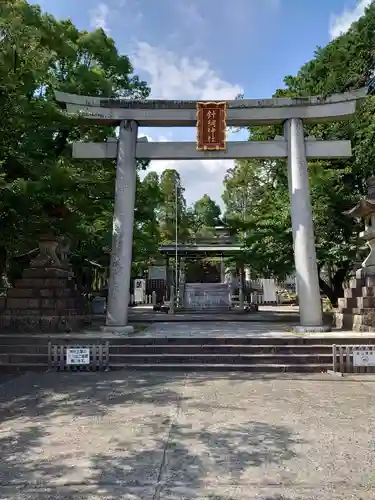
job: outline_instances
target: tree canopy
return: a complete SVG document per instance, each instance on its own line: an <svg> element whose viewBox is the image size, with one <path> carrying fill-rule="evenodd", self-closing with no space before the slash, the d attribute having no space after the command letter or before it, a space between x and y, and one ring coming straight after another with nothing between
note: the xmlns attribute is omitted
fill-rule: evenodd
<svg viewBox="0 0 375 500"><path fill-rule="evenodd" d="M78 30L70 21L59 21L23 0L6 0L0 4L0 32L2 40L2 50L0 54L0 107L2 119L0 125L0 225L2 251L23 253L35 245L41 233L63 234L71 237L77 249L90 257L102 255L102 247L111 241L115 167L114 161L98 161L76 160L71 157L71 142L79 140L103 140L116 134L114 128L88 124L77 118L70 117L61 111L54 99L54 92L58 90L96 96L146 98L149 94L149 87L135 75L128 57L119 54L113 40L100 29L90 32ZM158 201L158 194L146 183L141 183L138 178L136 211L135 256L142 254L145 241L143 227L152 228L155 223L153 208Z"/></svg>
<svg viewBox="0 0 375 500"><path fill-rule="evenodd" d="M203 197L195 202L188 212L189 225L191 233L196 237L203 236L208 236L212 234L212 230L217 226L221 225L221 210L217 203L204 193Z"/></svg>
<svg viewBox="0 0 375 500"><path fill-rule="evenodd" d="M0 275L7 255L19 254L34 248L40 235L46 233L69 236L76 253L90 259L103 259L103 248L111 245L115 168L113 160L91 161L72 159L71 145L73 141L103 141L116 135L115 127L91 124L65 114L54 101L55 90L88 95L110 97L146 98L151 93L146 83L135 76L129 58L119 53L114 41L101 28L90 32L78 29L69 19L61 21L22 0L3 0L0 5L0 109L1 113L0 134ZM322 289L334 302L342 292L342 284L361 247L356 224L343 215L343 211L351 208L366 191L366 179L375 172L375 97L369 97L361 104L354 120L306 127L306 134L325 139L351 139L354 156L348 160L310 161L309 166L318 260ZM294 269L286 166L284 161L239 161L227 173L224 183L225 220L241 235L246 259L255 273L265 276L283 277ZM150 259L156 256L159 244L174 242L177 234L179 242L210 234L210 228L222 223L220 208L207 194L188 208L180 176L176 170L166 170L160 176L153 172L138 176L134 233L134 273L142 272ZM345 33L324 47L318 47L312 60L302 66L296 75L284 77L285 87L276 91L274 96L322 95L356 89L365 85L375 70L375 4L371 4L362 18ZM283 133L279 126L249 128L249 140L269 139ZM138 162L138 173L148 165L144 162Z"/></svg>
<svg viewBox="0 0 375 500"><path fill-rule="evenodd" d="M2 49L0 53L0 180L0 276L3 272L7 257L29 251L35 247L42 234L70 237L76 257L108 263L108 249L111 245L115 171L115 160L80 160L72 158L72 141L103 141L116 135L115 127L92 124L66 114L55 101L54 94L56 90L72 93L112 98L121 97L140 99L148 97L151 89L135 75L129 58L119 53L112 38L101 29L90 32L78 29L69 19L61 21L22 0L4 0L0 5L0 33ZM187 208L180 176L176 170L166 170L160 177L153 172L137 177L133 254L133 271L136 276L144 271L151 259L157 256L159 243L175 241L176 214L179 241L188 241L191 235L189 226L196 211ZM207 197L204 201L210 207L212 214L203 217L204 208L200 209L200 224L215 222L215 203ZM138 172L147 167L147 162L138 162Z"/></svg>
<svg viewBox="0 0 375 500"><path fill-rule="evenodd" d="M348 160L310 161L309 168L317 253L321 290L326 293L334 305L342 292L342 284L361 247L358 237L358 229L352 221L343 215L343 211L351 208L366 191L366 180L374 173L375 137L375 97L369 97L361 104L354 120L313 126L305 126L306 134L327 140L334 139L351 139L353 148L353 156ZM224 199L227 219L238 228L242 236L248 260L254 270L260 273L281 278L294 270L288 187L286 165L284 161L264 162L237 161L234 169L228 172L224 184ZM375 69L375 4L371 4L363 17L350 28L348 32L335 39L325 47L318 47L312 60L302 66L295 76L285 76L285 88L276 90L275 97L292 96L324 95L352 90L364 87ZM262 140L271 139L283 133L280 126L254 127L249 129L249 140Z"/></svg>

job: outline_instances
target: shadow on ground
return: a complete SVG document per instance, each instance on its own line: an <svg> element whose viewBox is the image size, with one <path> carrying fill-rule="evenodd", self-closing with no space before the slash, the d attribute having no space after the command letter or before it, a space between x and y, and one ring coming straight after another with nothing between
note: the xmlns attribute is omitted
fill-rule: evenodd
<svg viewBox="0 0 375 500"><path fill-rule="evenodd" d="M0 499L24 499L51 498L57 499L126 498L134 500L202 498L202 489L207 478L226 476L235 485L245 470L275 463L281 466L296 456L295 446L302 442L285 426L274 426L251 420L216 429L196 428L179 418L185 409L215 412L215 404L209 404L186 397L172 388L174 384L185 384L185 374L149 374L121 372L102 374L90 373L86 374L50 373L42 375L30 374L13 380L0 387L0 445L1 449L0 468ZM111 450L95 447L95 439L89 459L90 474L78 482L68 483L63 478L72 471L64 459L69 457L69 442L64 453L46 456L43 444L51 433L50 422L53 418L69 417L72 426L82 417L90 417L90 421L98 422L116 407L133 407L152 404L153 412L142 417L142 431L158 437L151 448L142 449L128 436L120 432L111 444ZM205 373L196 380L197 384L204 383L221 375ZM176 487L189 489L189 495L175 496L172 490ZM231 500L230 496L211 495L207 493L206 500ZM255 497L261 500L290 500L284 496ZM240 374L232 375L234 383L242 378ZM160 420L166 431L160 438ZM197 446L203 453L194 451ZM165 412L168 407L173 411Z"/></svg>

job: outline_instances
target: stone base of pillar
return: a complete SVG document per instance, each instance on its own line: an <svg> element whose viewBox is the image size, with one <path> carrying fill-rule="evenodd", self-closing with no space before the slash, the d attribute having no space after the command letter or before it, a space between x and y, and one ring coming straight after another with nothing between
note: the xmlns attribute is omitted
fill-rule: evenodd
<svg viewBox="0 0 375 500"><path fill-rule="evenodd" d="M349 287L344 290L344 298L340 298L338 302L338 307L334 315L334 319L336 327L357 332L371 332L375 331L375 275L365 269L360 269L356 271L356 277L351 279L349 283Z"/></svg>
<svg viewBox="0 0 375 500"><path fill-rule="evenodd" d="M103 333L117 335L127 335L133 333L134 333L134 327L130 325L118 326L113 325L113 326L109 325L101 326L101 330Z"/></svg>
<svg viewBox="0 0 375 500"><path fill-rule="evenodd" d="M299 325L294 328L295 333L322 333L329 332L333 329L330 325L312 326L305 326Z"/></svg>

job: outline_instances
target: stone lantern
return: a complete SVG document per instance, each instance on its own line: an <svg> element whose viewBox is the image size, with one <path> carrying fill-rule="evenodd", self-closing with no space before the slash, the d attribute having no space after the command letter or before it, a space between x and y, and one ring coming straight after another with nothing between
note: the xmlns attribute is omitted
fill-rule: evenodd
<svg viewBox="0 0 375 500"><path fill-rule="evenodd" d="M370 250L369 254L355 273L355 278L350 279L349 288L344 289L344 298L339 299L338 304L338 309L335 315L335 322L337 327L363 332L375 331L375 177L368 178L368 190L367 197L359 201L355 207L348 211L344 212L345 215L358 220L364 220L365 228L360 234L360 237L365 240Z"/></svg>
<svg viewBox="0 0 375 500"><path fill-rule="evenodd" d="M363 219L365 226L365 230L360 233L360 237L367 242L370 249L370 253L363 262L361 270L360 269L361 275L371 276L375 276L375 177L371 177L368 181L368 191L367 198L361 199L355 207L343 214L358 220Z"/></svg>

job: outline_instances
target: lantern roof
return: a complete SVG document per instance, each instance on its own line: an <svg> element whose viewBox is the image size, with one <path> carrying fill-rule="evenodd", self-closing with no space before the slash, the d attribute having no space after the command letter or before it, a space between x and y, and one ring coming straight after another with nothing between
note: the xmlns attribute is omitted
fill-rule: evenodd
<svg viewBox="0 0 375 500"><path fill-rule="evenodd" d="M360 200L355 207L347 211L343 212L343 214L353 218L364 218L369 216L370 214L375 213L375 175L374 177L369 178L367 183L368 189L367 197Z"/></svg>

